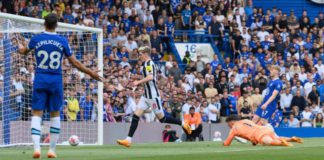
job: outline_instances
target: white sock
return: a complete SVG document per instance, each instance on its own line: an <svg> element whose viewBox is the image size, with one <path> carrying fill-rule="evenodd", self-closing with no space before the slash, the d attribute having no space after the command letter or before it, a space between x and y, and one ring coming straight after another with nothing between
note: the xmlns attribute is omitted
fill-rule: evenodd
<svg viewBox="0 0 324 160"><path fill-rule="evenodd" d="M50 151L51 151L55 152L56 146L60 133L60 117L53 117L55 118L51 118L50 136Z"/></svg>
<svg viewBox="0 0 324 160"><path fill-rule="evenodd" d="M132 137L129 137L129 136L125 139L128 140L130 143L132 141Z"/></svg>
<svg viewBox="0 0 324 160"><path fill-rule="evenodd" d="M34 150L40 150L40 145L41 129L41 124L42 118L37 116L33 116L32 119L31 124L31 128L32 140L34 144Z"/></svg>

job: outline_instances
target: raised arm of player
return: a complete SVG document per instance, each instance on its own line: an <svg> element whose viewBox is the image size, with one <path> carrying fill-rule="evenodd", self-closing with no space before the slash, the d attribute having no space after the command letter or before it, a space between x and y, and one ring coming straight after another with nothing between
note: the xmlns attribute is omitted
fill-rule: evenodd
<svg viewBox="0 0 324 160"><path fill-rule="evenodd" d="M35 43L33 39L34 38L32 38L29 43L28 45L27 42L25 40L19 41L21 40L17 39L18 45L18 53L22 54L23 55L27 55L30 51L34 49Z"/></svg>
<svg viewBox="0 0 324 160"><path fill-rule="evenodd" d="M81 62L76 59L74 55L70 55L72 56L67 57L69 61L71 64L82 72L83 72L89 75L94 79L98 80L99 81L103 81L103 78L99 76L97 72L99 71L93 71L90 69L84 66Z"/></svg>
<svg viewBox="0 0 324 160"><path fill-rule="evenodd" d="M23 54L21 55L26 55L29 51L25 45L20 43L18 45L18 53Z"/></svg>

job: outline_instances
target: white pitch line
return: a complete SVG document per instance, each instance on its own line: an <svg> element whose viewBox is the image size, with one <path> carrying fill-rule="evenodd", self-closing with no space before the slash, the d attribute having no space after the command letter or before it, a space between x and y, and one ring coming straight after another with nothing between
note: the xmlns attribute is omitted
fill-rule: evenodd
<svg viewBox="0 0 324 160"><path fill-rule="evenodd" d="M225 150L218 150L214 152L219 153L235 152L250 151L255 151L270 150L286 149L304 148L315 147L324 147L324 145L309 145L305 146L305 144L303 147L302 143L300 146L286 147L278 147L270 146L266 147L266 146L262 148L257 148L245 149L241 149ZM229 145L228 149L230 147Z"/></svg>

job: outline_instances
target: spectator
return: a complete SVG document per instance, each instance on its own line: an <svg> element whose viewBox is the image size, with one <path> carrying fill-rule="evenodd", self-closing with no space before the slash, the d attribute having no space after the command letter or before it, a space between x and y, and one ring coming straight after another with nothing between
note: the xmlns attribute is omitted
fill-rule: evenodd
<svg viewBox="0 0 324 160"><path fill-rule="evenodd" d="M316 116L313 121L313 127L318 128L320 128L324 127L324 123L323 116L321 113L317 113Z"/></svg>
<svg viewBox="0 0 324 160"><path fill-rule="evenodd" d="M244 119L252 119L252 115L253 111L252 113L252 108L249 104L248 101L244 101L242 107L239 112L238 112L241 118Z"/></svg>
<svg viewBox="0 0 324 160"><path fill-rule="evenodd" d="M213 57L213 59L210 63L210 64L212 68L212 72L214 72L220 63L219 59L218 58L217 54L214 54Z"/></svg>
<svg viewBox="0 0 324 160"><path fill-rule="evenodd" d="M199 55L197 55L196 68L197 72L201 73L204 69L205 65L205 62L201 60L201 56Z"/></svg>
<svg viewBox="0 0 324 160"><path fill-rule="evenodd" d="M266 36L269 36L269 32L267 32L265 26L262 26L261 29L262 30L258 32L257 35L261 42L263 42L264 41Z"/></svg>
<svg viewBox="0 0 324 160"><path fill-rule="evenodd" d="M291 114L289 115L288 126L290 128L299 128L300 127L300 123L298 119L293 116L295 115Z"/></svg>
<svg viewBox="0 0 324 160"><path fill-rule="evenodd" d="M208 106L208 115L209 123L217 123L219 119L221 105L219 101L219 97L217 96L215 96L215 97L211 99L211 103Z"/></svg>
<svg viewBox="0 0 324 160"><path fill-rule="evenodd" d="M65 101L65 105L64 110L65 116L68 121L75 121L77 120L77 116L80 110L79 102L76 97L76 92L74 91L70 91L69 93L68 91L67 97Z"/></svg>
<svg viewBox="0 0 324 160"><path fill-rule="evenodd" d="M104 104L104 109L106 113L104 113L105 117L104 115L104 121L109 122L116 122L115 117L114 119L114 114L112 106L110 103L110 98L112 97L107 97L106 99L105 97Z"/></svg>
<svg viewBox="0 0 324 160"><path fill-rule="evenodd" d="M305 108L301 113L301 122L300 120L301 124L301 127L312 127L313 117L314 119L313 115L314 116L311 111L309 107L307 105Z"/></svg>
<svg viewBox="0 0 324 160"><path fill-rule="evenodd" d="M209 122L209 116L208 118L209 110L207 101L204 101L200 107L200 114L202 118L202 122Z"/></svg>
<svg viewBox="0 0 324 160"><path fill-rule="evenodd" d="M244 77L243 80L242 84L240 85L240 89L241 93L247 92L251 90L252 86L250 82L248 81L248 77Z"/></svg>
<svg viewBox="0 0 324 160"><path fill-rule="evenodd" d="M94 102L92 98L92 95L91 94L87 94L85 98L83 98L80 102L80 111L81 121L87 121L92 120L92 114L94 107Z"/></svg>
<svg viewBox="0 0 324 160"><path fill-rule="evenodd" d="M13 93L11 93L11 97L12 95L15 99L14 104L16 105L15 110L16 113L17 111L18 115L22 114L18 112L21 110L25 110L24 108L23 99L23 95L25 91L25 89L23 85L24 85L23 75L21 75L22 73L19 74L17 73L12 82L12 84L14 87ZM19 63L18 66L20 65ZM17 118L19 117L14 117Z"/></svg>
<svg viewBox="0 0 324 160"><path fill-rule="evenodd" d="M312 75L308 75L308 82L307 82L304 84L305 94L308 96L311 91L312 91L312 87L315 85L316 85L313 81L313 77L310 76Z"/></svg>
<svg viewBox="0 0 324 160"><path fill-rule="evenodd" d="M315 117L316 114L321 112L321 110L319 106L320 105L315 104L317 103L312 103L310 107L311 111Z"/></svg>
<svg viewBox="0 0 324 160"><path fill-rule="evenodd" d="M259 105L260 105L263 99L262 95L260 93L260 89L257 87L254 88L254 93L252 94L251 99L253 100L252 111L254 113Z"/></svg>
<svg viewBox="0 0 324 160"><path fill-rule="evenodd" d="M291 103L291 107L296 106L298 107L300 111L304 110L304 109L306 106L307 101L306 100L302 95L301 97L301 93L298 89L296 92L296 94L297 95L293 96Z"/></svg>
<svg viewBox="0 0 324 160"><path fill-rule="evenodd" d="M157 52L158 51L154 48L152 48L151 51L151 58L153 61L158 63L163 57L163 55Z"/></svg>
<svg viewBox="0 0 324 160"><path fill-rule="evenodd" d="M165 36L173 36L174 34L174 29L175 25L173 21L173 17L171 15L170 17L169 15L168 20L165 24L165 29L164 30Z"/></svg>
<svg viewBox="0 0 324 160"><path fill-rule="evenodd" d="M250 96L249 97L249 93L248 91L244 91L242 94L244 95L240 97L240 99L239 97L237 101L236 108L237 110L239 115L241 115L241 110L244 106L245 101L246 102L248 103L247 105L250 110L250 112L252 112L252 108L251 108L253 104L253 102Z"/></svg>
<svg viewBox="0 0 324 160"><path fill-rule="evenodd" d="M323 103L324 101L324 81L322 80L323 81L319 80L317 82L317 89L319 93L320 97L320 102Z"/></svg>
<svg viewBox="0 0 324 160"><path fill-rule="evenodd" d="M308 95L307 100L308 104L314 104L318 106L320 105L320 101L319 92L317 90L316 85L314 85L312 86L312 90Z"/></svg>
<svg viewBox="0 0 324 160"><path fill-rule="evenodd" d="M206 23L203 19L202 15L198 15L197 19L195 21L195 34L200 34L200 35L205 33L205 30L207 27ZM202 38L198 36L196 37L198 37L197 40L199 42L200 42L203 40L199 38Z"/></svg>
<svg viewBox="0 0 324 160"><path fill-rule="evenodd" d="M179 138L175 130L172 130L170 125L165 125L165 129L162 133L163 142L176 142Z"/></svg>
<svg viewBox="0 0 324 160"><path fill-rule="evenodd" d="M191 5L187 4L186 3L185 8L182 12L181 15L182 27L184 30L188 30L191 29L192 19L191 14L192 16L191 8L190 10L190 6Z"/></svg>
<svg viewBox="0 0 324 160"><path fill-rule="evenodd" d="M179 79L180 81L181 72L180 67L179 69L178 65L176 61L173 62L173 66L174 67L170 68L169 72L170 76L172 76L174 78L174 82L178 82Z"/></svg>
<svg viewBox="0 0 324 160"><path fill-rule="evenodd" d="M212 35L220 36L223 35L223 31L221 30L222 24L219 22L221 22L225 19L222 17L218 17L218 21L217 18L217 16L213 16L212 19L212 20L209 24L208 29L208 33Z"/></svg>
<svg viewBox="0 0 324 160"><path fill-rule="evenodd" d="M229 115L230 115L230 113L232 105L230 99L229 99L227 91L226 90L223 94L223 96L220 101L221 105L221 109L220 112L221 117L225 117Z"/></svg>
<svg viewBox="0 0 324 160"><path fill-rule="evenodd" d="M319 59L317 63L317 64L314 65L315 69L316 67L318 71L318 74L322 77L324 77L324 65L322 63L322 59Z"/></svg>
<svg viewBox="0 0 324 160"><path fill-rule="evenodd" d="M184 121L190 125L192 130L192 132L189 136L187 133L187 141L195 141L197 137L201 137L202 127L201 116L199 112L195 112L195 108L194 107L190 107L189 114L185 114L184 117Z"/></svg>
<svg viewBox="0 0 324 160"><path fill-rule="evenodd" d="M281 94L280 97L280 106L284 114L285 115L286 115L290 112L291 108L291 104L293 97L293 96L290 92L290 88L288 87L285 89L285 93Z"/></svg>
<svg viewBox="0 0 324 160"><path fill-rule="evenodd" d="M121 122L125 119L123 119L125 115L126 115L124 106L126 102L124 98L120 97L116 97L115 100L113 107L114 115L115 118L117 122Z"/></svg>
<svg viewBox="0 0 324 160"><path fill-rule="evenodd" d="M122 62L118 65L121 65L122 68L126 68L127 67L131 68L131 66L128 61L128 58L127 57L123 57L122 60Z"/></svg>
<svg viewBox="0 0 324 160"><path fill-rule="evenodd" d="M153 30L152 33L152 35L150 39L151 47L156 49L157 52L161 53L163 51L162 42L161 38L159 37L158 36L158 35L157 31Z"/></svg>
<svg viewBox="0 0 324 160"><path fill-rule="evenodd" d="M217 89L213 87L215 86L214 85L211 81L208 85L208 89L207 87L204 91L204 93L206 97L208 102L210 103L212 98L216 96L218 93Z"/></svg>
<svg viewBox="0 0 324 160"><path fill-rule="evenodd" d="M232 39L231 46L232 44L232 50L233 48L235 58L237 57L240 51L239 50L241 47L240 43L241 45L243 38L241 35L241 33L238 29L237 31L236 29L235 34Z"/></svg>
<svg viewBox="0 0 324 160"><path fill-rule="evenodd" d="M300 112L298 106L293 106L291 110L291 114L293 114L295 118L298 118L296 119L300 120Z"/></svg>
<svg viewBox="0 0 324 160"><path fill-rule="evenodd" d="M190 55L191 56L189 51L187 51L186 50L185 55L182 61L184 65L185 64L187 66L189 66L191 61Z"/></svg>
<svg viewBox="0 0 324 160"><path fill-rule="evenodd" d="M189 98L187 98L186 102L182 107L182 113L183 117L187 114L189 114L189 111L192 106L193 108L193 104L191 99Z"/></svg>
<svg viewBox="0 0 324 160"><path fill-rule="evenodd" d="M136 40L135 42L131 36L129 36L127 40L124 45L125 45L126 49L126 50L128 53L132 53L132 51L136 48L138 48L138 46L136 42Z"/></svg>
<svg viewBox="0 0 324 160"><path fill-rule="evenodd" d="M291 93L294 97L296 95L297 91L299 91L301 96L305 97L303 96L305 96L305 91L302 85L301 86L301 81L297 81L295 86L292 87L292 89Z"/></svg>
<svg viewBox="0 0 324 160"><path fill-rule="evenodd" d="M281 128L288 128L289 126L288 118L286 117L284 117L284 118L281 122L279 126Z"/></svg>

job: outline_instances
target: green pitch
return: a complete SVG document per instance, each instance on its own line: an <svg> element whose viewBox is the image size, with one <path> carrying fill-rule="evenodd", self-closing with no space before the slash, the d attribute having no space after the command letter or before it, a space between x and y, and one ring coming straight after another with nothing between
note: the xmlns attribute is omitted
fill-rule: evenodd
<svg viewBox="0 0 324 160"><path fill-rule="evenodd" d="M174 143L162 144L136 144L129 148L125 148L115 145L83 147L72 147L68 146L57 148L59 160L307 160L317 160L324 156L324 139L306 139L304 144L297 144L293 147L274 147L252 146L249 144L240 144L235 142L231 147L223 147L221 143L211 142ZM0 148L0 160L26 160L31 159L32 151L32 147L19 147L15 148ZM44 148L43 153L43 159L46 159L47 148Z"/></svg>

